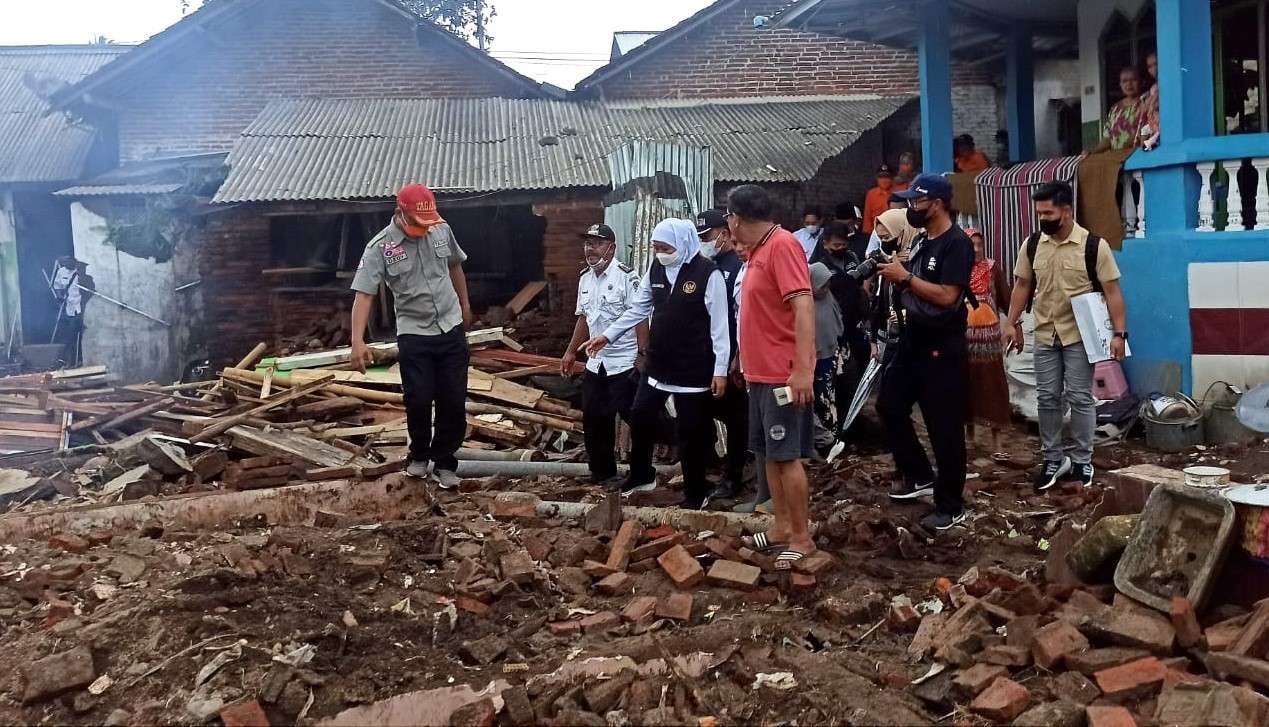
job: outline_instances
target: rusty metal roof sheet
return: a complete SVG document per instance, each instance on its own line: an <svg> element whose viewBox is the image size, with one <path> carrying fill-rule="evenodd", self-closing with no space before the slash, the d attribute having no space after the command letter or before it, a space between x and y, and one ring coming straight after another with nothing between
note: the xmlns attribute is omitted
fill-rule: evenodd
<svg viewBox="0 0 1269 727"><path fill-rule="evenodd" d="M785 97L705 101L575 102L535 99L290 99L273 102L243 131L228 158L229 175L212 201L223 203L264 201L387 198L408 181L425 181L439 192L454 193L609 186L608 153L635 138L711 146L717 182L800 182L812 178L825 160L836 155L913 99L906 97Z"/></svg>
<svg viewBox="0 0 1269 727"><path fill-rule="evenodd" d="M130 50L129 46L94 45L90 46L18 46L0 47L0 183L35 183L70 180L81 175L96 135L91 128L73 123L65 114L50 112L49 96L60 88L78 81L119 55Z"/></svg>

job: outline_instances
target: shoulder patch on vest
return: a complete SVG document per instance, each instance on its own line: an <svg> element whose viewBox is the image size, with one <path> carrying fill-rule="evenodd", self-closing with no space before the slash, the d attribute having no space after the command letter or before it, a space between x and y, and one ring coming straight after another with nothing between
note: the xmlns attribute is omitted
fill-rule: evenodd
<svg viewBox="0 0 1269 727"><path fill-rule="evenodd" d="M628 266L624 263L618 262L618 269L625 273L630 273L634 270Z"/></svg>

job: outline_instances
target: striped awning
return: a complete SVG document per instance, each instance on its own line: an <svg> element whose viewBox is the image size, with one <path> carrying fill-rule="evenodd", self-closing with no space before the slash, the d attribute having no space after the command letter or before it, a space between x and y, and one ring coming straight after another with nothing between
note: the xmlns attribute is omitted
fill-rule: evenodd
<svg viewBox="0 0 1269 727"><path fill-rule="evenodd" d="M1075 186L1078 167L1083 155L1015 164L1007 169L995 168L984 170L975 181L980 226L985 240L987 255L999 262L1007 273L1011 275L1020 248L1027 237L1039 227L1031 195L1038 186L1059 180Z"/></svg>

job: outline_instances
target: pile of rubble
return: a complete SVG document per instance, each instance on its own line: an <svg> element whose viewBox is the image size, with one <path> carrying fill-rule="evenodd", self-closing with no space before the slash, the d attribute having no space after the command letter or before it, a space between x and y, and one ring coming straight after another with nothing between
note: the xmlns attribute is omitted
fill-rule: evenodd
<svg viewBox="0 0 1269 727"><path fill-rule="evenodd" d="M24 508L39 500L108 503L186 492L261 489L297 481L364 480L404 467L407 433L395 344L374 344L377 365L363 374L350 370L348 347L265 359L263 343L215 380L168 385L111 386L103 367L0 379L0 394L12 429L22 428L27 437L0 450L0 511ZM528 353L500 327L467 333L473 359L468 378L468 437L459 456L466 460L574 460L581 451L581 411L529 384L535 374L558 373L560 360Z"/></svg>

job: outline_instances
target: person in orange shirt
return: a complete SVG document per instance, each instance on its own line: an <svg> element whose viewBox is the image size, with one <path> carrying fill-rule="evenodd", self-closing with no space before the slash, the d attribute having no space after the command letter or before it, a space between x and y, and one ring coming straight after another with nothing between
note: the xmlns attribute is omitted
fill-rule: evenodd
<svg viewBox="0 0 1269 727"><path fill-rule="evenodd" d="M894 187L892 192L896 193L906 191L909 187L913 179L920 173L916 167L916 156L912 151L907 151L900 154L898 162L897 172L894 179Z"/></svg>
<svg viewBox="0 0 1269 727"><path fill-rule="evenodd" d="M957 172L970 173L982 171L990 166L990 162L983 153L975 148L975 139L969 134L962 134L954 139L955 163Z"/></svg>
<svg viewBox="0 0 1269 727"><path fill-rule="evenodd" d="M872 233L877 216L889 209L889 199L894 190L894 174L888 165L883 163L878 168L875 176L877 184L867 192L864 205L863 231L868 234Z"/></svg>

